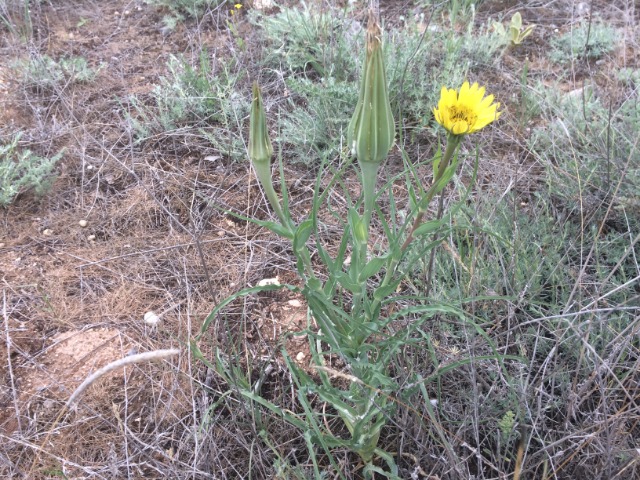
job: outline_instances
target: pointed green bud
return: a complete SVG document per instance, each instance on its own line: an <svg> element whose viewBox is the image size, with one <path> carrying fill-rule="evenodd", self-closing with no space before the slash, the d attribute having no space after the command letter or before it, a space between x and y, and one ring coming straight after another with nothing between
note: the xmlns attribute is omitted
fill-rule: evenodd
<svg viewBox="0 0 640 480"><path fill-rule="evenodd" d="M268 133L266 122L266 117L264 107L260 90L256 81L253 85L253 96L250 117L249 148L249 157L254 164L270 162L273 154L273 148Z"/></svg>
<svg viewBox="0 0 640 480"><path fill-rule="evenodd" d="M386 76L381 41L381 30L376 16L370 11L367 32L367 50L360 90L358 104L348 127L348 144L354 154L360 162L380 164L387 156L394 142L395 130L394 120L389 101Z"/></svg>
<svg viewBox="0 0 640 480"><path fill-rule="evenodd" d="M287 211L281 208L279 199L277 194L273 187L271 175L271 166L270 162L273 154L273 147L268 134L265 111L260 90L256 81L253 85L253 96L250 117L249 146L249 154L255 174L263 188L267 198L272 207L280 219L281 225L284 229L279 228L272 230L289 238L293 238L292 224Z"/></svg>

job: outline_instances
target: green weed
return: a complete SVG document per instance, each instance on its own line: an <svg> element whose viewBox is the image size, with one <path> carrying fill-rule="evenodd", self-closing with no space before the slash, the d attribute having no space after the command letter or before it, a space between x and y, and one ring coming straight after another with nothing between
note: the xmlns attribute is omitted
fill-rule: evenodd
<svg viewBox="0 0 640 480"><path fill-rule="evenodd" d="M607 104L589 84L568 94L552 89L544 90L547 103L543 105L543 113L549 125L538 127L533 131L530 142L530 149L547 169L550 193L555 197L561 199L566 209L590 212L607 207L612 201L614 209L635 208L640 187L640 166L632 160L637 157L640 147L635 133L640 127L640 104L632 95L620 105Z"/></svg>
<svg viewBox="0 0 640 480"><path fill-rule="evenodd" d="M564 63L579 59L596 60L612 52L615 48L618 35L617 31L612 27L608 25L597 21L591 22L583 21L574 28L558 37L552 38L551 43L552 50L550 53L551 60L557 63Z"/></svg>
<svg viewBox="0 0 640 480"><path fill-rule="evenodd" d="M166 31L173 31L179 22L183 21L187 18L200 18L216 7L226 2L226 0L145 0L145 3L164 8L170 12L162 18Z"/></svg>
<svg viewBox="0 0 640 480"><path fill-rule="evenodd" d="M0 145L0 206L7 207L17 195L32 189L37 195L45 195L49 190L54 178L52 174L55 166L62 157L63 151L50 158L41 158L27 149L20 149L18 145L21 135L17 134L6 145Z"/></svg>
<svg viewBox="0 0 640 480"><path fill-rule="evenodd" d="M47 55L41 55L37 54L25 59L14 62L13 67L18 74L22 84L39 92L50 91L63 86L67 83L87 83L93 81L100 70L103 66L102 65L95 69L91 68L85 58L81 57L75 57L63 58L56 60Z"/></svg>
<svg viewBox="0 0 640 480"><path fill-rule="evenodd" d="M245 155L241 132L242 120L248 113L250 101L239 93L236 85L243 73L238 72L234 63L223 65L214 70L207 50L202 50L199 55L197 66L192 66L185 58L172 56L167 63L168 75L160 79L160 83L154 87L148 100L138 97L130 97L129 102L129 111L126 115L138 143L152 136L181 130L185 133L195 131L207 137L217 149L227 153L234 158Z"/></svg>
<svg viewBox="0 0 640 480"><path fill-rule="evenodd" d="M0 26L7 30L13 36L18 37L25 42L31 40L33 33L33 26L30 7L30 0L20 0L16 1L6 0L0 1Z"/></svg>

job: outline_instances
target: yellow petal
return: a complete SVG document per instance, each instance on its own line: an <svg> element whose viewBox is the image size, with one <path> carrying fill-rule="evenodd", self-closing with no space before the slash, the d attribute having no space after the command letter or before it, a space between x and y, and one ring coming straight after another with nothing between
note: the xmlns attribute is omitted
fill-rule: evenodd
<svg viewBox="0 0 640 480"><path fill-rule="evenodd" d="M480 108L484 109L489 107L492 103L494 99L494 95L489 95L481 101L480 106Z"/></svg>
<svg viewBox="0 0 640 480"><path fill-rule="evenodd" d="M491 123L493 122L493 118L483 118L477 120L474 126L474 131L477 131L485 127Z"/></svg>
<svg viewBox="0 0 640 480"><path fill-rule="evenodd" d="M455 90L451 89L447 90L446 88L443 88L443 93L441 97L441 100L445 106L449 106L454 103L455 103L457 98L457 94Z"/></svg>
<svg viewBox="0 0 640 480"><path fill-rule="evenodd" d="M469 124L466 121L462 120L457 122L452 126L452 133L459 135L464 134L469 132L470 128Z"/></svg>
<svg viewBox="0 0 640 480"><path fill-rule="evenodd" d="M434 108L433 110L433 114L436 121L437 122L440 124L442 124L441 118L440 117L440 113L438 109Z"/></svg>
<svg viewBox="0 0 640 480"><path fill-rule="evenodd" d="M458 96L458 100L462 103L466 103L470 92L470 86L468 81L465 81L461 87Z"/></svg>
<svg viewBox="0 0 640 480"><path fill-rule="evenodd" d="M477 91L475 98L475 103L479 104L481 103L486 91L485 87L480 87Z"/></svg>

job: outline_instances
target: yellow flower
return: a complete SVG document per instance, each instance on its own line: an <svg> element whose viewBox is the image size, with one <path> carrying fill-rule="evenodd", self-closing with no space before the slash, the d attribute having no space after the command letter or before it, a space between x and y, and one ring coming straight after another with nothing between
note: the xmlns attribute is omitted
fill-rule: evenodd
<svg viewBox="0 0 640 480"><path fill-rule="evenodd" d="M235 5L234 3L234 7L237 11L238 10L242 8L242 4L236 3Z"/></svg>
<svg viewBox="0 0 640 480"><path fill-rule="evenodd" d="M470 86L466 81L458 91L442 87L440 100L437 107L433 111L435 120L453 135L461 135L473 133L483 128L498 118L502 114L497 110L501 104L493 102L495 96L491 95L484 97L485 89L476 83Z"/></svg>

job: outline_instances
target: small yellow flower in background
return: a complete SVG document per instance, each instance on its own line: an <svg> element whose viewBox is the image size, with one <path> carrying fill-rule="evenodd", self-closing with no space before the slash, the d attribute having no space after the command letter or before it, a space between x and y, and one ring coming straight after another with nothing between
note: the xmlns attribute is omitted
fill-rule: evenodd
<svg viewBox="0 0 640 480"><path fill-rule="evenodd" d="M234 7L236 10L240 10L242 8L242 4L238 3L236 3L235 5L234 3Z"/></svg>
<svg viewBox="0 0 640 480"><path fill-rule="evenodd" d="M435 120L453 135L463 135L473 133L483 128L500 117L501 113L497 110L501 104L493 103L494 95L485 96L485 88L480 86L476 83L470 86L469 82L465 82L458 93L455 89L442 88L441 95L438 105L433 111Z"/></svg>

